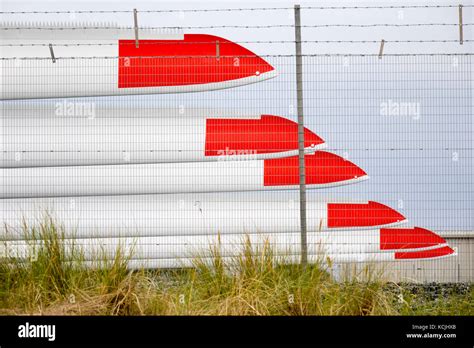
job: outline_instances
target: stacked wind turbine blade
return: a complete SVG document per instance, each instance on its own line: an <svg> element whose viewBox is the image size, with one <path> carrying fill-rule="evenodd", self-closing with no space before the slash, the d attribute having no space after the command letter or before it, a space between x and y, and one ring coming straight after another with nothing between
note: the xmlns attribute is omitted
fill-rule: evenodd
<svg viewBox="0 0 474 348"><path fill-rule="evenodd" d="M151 164L135 164L98 166L17 168L0 169L0 174L3 178L3 184L0 188L0 198L17 198L87 196L174 193L245 191L285 189L297 189L299 177L298 172L298 156L293 157L250 161L227 161ZM305 156L307 188L323 188L354 183L367 179L366 173L349 161L328 152L318 152Z"/></svg>
<svg viewBox="0 0 474 348"><path fill-rule="evenodd" d="M385 253L357 253L325 255L319 255L308 254L308 262L313 264L322 263L373 263L399 261L431 260L435 260L453 256L457 256L457 251L447 246L441 248L427 251L407 253L395 253L391 254ZM157 268L172 268L195 267L200 264L215 265L215 258L211 257L207 258L200 257L199 259L193 258L149 259L131 259L126 262L129 269ZM286 256L277 256L272 259L281 264L297 264L301 262L301 255L288 255ZM104 261L86 261L81 265L84 267L99 267L104 265ZM228 257L224 257L220 259L224 264L232 266L238 262L237 258Z"/></svg>
<svg viewBox="0 0 474 348"><path fill-rule="evenodd" d="M67 254L80 253L85 261L92 261L96 259L114 259L118 251L134 260L147 259L166 259L193 258L205 256L209 257L210 253L217 253L222 257L238 257L246 245L255 256L269 248L274 256L294 256L300 254L300 235L297 231L292 233L280 233L218 234L208 235L182 236L93 238L85 238L65 239L64 243ZM445 240L429 230L418 228L402 229L398 228L388 229L383 228L371 230L310 232L308 236L308 255L317 255L337 259L339 255L349 261L356 261L366 254L381 259L411 259L421 255L442 256L448 248ZM34 253L42 245L43 241L30 241L20 240L3 242L1 253L13 257L25 258L32 257Z"/></svg>
<svg viewBox="0 0 474 348"><path fill-rule="evenodd" d="M132 30L110 28L105 25L95 25L76 23L76 28L40 23L34 24L33 28L25 23L10 25L2 23L1 38L3 43L9 46L7 50L3 50L0 69L10 72L4 76L2 86L21 84L21 89L0 89L0 99L13 99L54 98L188 92L195 92L234 87L262 81L276 76L275 69L262 58L249 50L225 38L202 34L184 34L177 32L164 32L153 29L140 29L140 40L137 48ZM101 83L96 83L99 76Z"/></svg>
<svg viewBox="0 0 474 348"><path fill-rule="evenodd" d="M243 114L239 111L187 108L164 108L153 105L146 107L124 106L114 107L92 102L64 102L56 103L8 102L2 107L2 137L0 156L0 168L42 167L95 165L222 161L229 160L258 160L294 156L298 154L297 123L281 116ZM305 153L311 153L326 146L322 139L309 129L305 127Z"/></svg>
<svg viewBox="0 0 474 348"><path fill-rule="evenodd" d="M3 213L3 222L5 227L1 235L1 240L16 240L25 238L23 225L32 226L43 218L46 211L57 221L63 223L65 238L172 236L260 233L277 233L300 232L300 224L298 197L297 192L283 192L270 196L257 193L244 192L230 195L223 193L156 195L134 195L44 198L28 199L0 199L0 209ZM370 228L390 227L405 222L405 217L391 208L376 202L328 202L311 199L307 201L307 213L308 231L364 230Z"/></svg>

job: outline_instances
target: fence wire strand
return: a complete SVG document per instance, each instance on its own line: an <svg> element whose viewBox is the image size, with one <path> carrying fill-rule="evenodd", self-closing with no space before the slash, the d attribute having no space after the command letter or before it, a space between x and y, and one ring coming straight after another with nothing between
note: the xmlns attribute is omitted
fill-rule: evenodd
<svg viewBox="0 0 474 348"><path fill-rule="evenodd" d="M458 8L459 5L402 5L388 6L383 6L301 6L301 9L308 10L357 10L380 9L433 9L454 8ZM256 7L252 8L229 8L207 9L178 9L146 10L137 10L141 13L174 13L185 12L189 13L214 12L229 12L260 11L270 11L293 10L293 7ZM10 14L14 15L21 14L104 14L114 14L133 13L133 10L79 10L75 11L0 11L0 14ZM462 6L467 8L474 7L474 5L467 4Z"/></svg>

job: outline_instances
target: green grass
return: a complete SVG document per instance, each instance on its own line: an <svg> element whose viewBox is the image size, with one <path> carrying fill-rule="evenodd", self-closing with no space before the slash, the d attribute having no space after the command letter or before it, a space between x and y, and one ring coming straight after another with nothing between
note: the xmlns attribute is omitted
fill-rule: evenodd
<svg viewBox="0 0 474 348"><path fill-rule="evenodd" d="M458 294L460 293L449 292L442 296L434 296L428 292L423 290L416 294L414 294L402 288L403 304L400 308L399 311L401 315L433 315L437 316L448 315L474 315L474 286L471 285L469 289L464 293Z"/></svg>
<svg viewBox="0 0 474 348"><path fill-rule="evenodd" d="M118 251L114 260L99 259L97 267L93 269L84 267L82 254L79 249L67 254L62 241L63 230L49 218L37 227L24 229L34 238L45 241L35 251L35 257L21 260L4 258L0 261L0 314L100 315L357 315L474 315L473 290L463 295L447 294L443 299L432 299L426 294L413 294L403 287L389 283L383 279L383 272L370 265L359 271L348 270L338 282L331 276L326 263L313 264L306 267L276 262L268 245L256 250L248 242L243 245L241 254L230 262L224 262L217 248L210 248L209 253L195 258L195 267L191 269L127 271L127 262L130 256ZM211 256L212 264L203 263L201 256Z"/></svg>

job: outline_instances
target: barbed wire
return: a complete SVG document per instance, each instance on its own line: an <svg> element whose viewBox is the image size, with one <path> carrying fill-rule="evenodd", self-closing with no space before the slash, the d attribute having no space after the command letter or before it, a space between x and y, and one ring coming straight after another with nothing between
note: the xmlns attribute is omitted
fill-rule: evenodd
<svg viewBox="0 0 474 348"><path fill-rule="evenodd" d="M300 9L313 10L352 10L383 9L429 9L456 8L460 5L405 5L383 6L368 6L301 6ZM254 7L252 8L228 8L206 9L172 9L150 10L139 10L136 12L145 13L155 13L192 12L228 12L237 11L241 12L246 11L270 11L293 10L293 7ZM110 14L133 13L133 10L78 10L76 11L0 11L0 14L95 14ZM465 8L474 7L474 5L469 4L465 5L461 4Z"/></svg>
<svg viewBox="0 0 474 348"><path fill-rule="evenodd" d="M381 40L302 40L301 43L321 43L325 44L338 43L348 43L352 44L367 43L375 43L379 44ZM257 40L255 41L242 41L222 42L218 43L221 45L238 43L239 44L295 44L296 40ZM385 43L459 43L459 40L384 40ZM119 43L100 43L95 42L91 43L56 43L52 46L65 47L96 46L117 46ZM16 44L0 44L0 47L28 47L32 46L39 47L45 46L49 48L49 44L43 43L20 43ZM163 40L162 42L156 42L156 40L149 42L146 40L140 40L140 45L164 45L175 44L175 42ZM214 44L217 42L215 41L186 42L179 43L184 45L188 44L192 45L199 44ZM135 45L135 42L121 42L120 45ZM473 42L474 40L467 39L462 42Z"/></svg>
<svg viewBox="0 0 474 348"><path fill-rule="evenodd" d="M457 4L455 5L404 5L382 6L370 6L372 5L364 6L326 6L328 7L322 6L301 6L300 9L335 10L341 10L364 9L417 9L440 8L457 8L461 5L464 7L474 7L474 5Z"/></svg>
<svg viewBox="0 0 474 348"><path fill-rule="evenodd" d="M401 148L389 147L370 147L359 148L355 147L345 148L337 148L331 147L324 150L337 151L351 151L349 152L356 151L459 151L474 150L474 146L472 147L442 147L438 148L408 147ZM54 153L90 153L103 152L105 151L85 150L76 151L64 150L55 150ZM52 151L46 150L40 150L18 151L5 151L0 151L0 153L49 153ZM107 153L120 153L125 152L122 150L108 150ZM138 152L144 152L141 150L127 150L126 152L133 153ZM150 149L147 151L154 152L163 152ZM188 150L188 152L192 152L192 150ZM185 152L187 150L182 150Z"/></svg>
<svg viewBox="0 0 474 348"><path fill-rule="evenodd" d="M199 26L173 26L151 27L140 27L137 29L148 30L168 30L191 29L222 29L226 28L241 29L260 29L283 28L293 28L297 27L304 28L327 28L336 27L359 28L386 27L409 27L454 26L459 26L459 23L406 23L402 24L375 23L371 24L328 24L304 25L296 26L292 24L281 24L259 25L221 25ZM71 30L135 30L135 27L123 27L101 26L85 26L75 27L69 26L71 27L2 27L0 30L8 31L9 30L46 30L50 31ZM463 26L472 26L474 23L463 23Z"/></svg>
<svg viewBox="0 0 474 348"><path fill-rule="evenodd" d="M435 52L431 53L384 53L383 57L392 56L466 56L474 56L474 53L440 53ZM301 57L379 57L379 54L367 54L361 53L357 54L351 53L322 53L320 54L302 54ZM224 58L228 57L233 58L244 58L267 57L284 57L288 58L297 56L294 54L268 54L264 55L220 55L219 58ZM196 55L192 56L134 56L131 58L156 58L175 59L198 58L216 58L216 55ZM74 57L55 57L56 60L65 59L71 60L92 59L113 59L126 58L126 56L76 56ZM51 57L4 57L0 59L1 60L51 60Z"/></svg>

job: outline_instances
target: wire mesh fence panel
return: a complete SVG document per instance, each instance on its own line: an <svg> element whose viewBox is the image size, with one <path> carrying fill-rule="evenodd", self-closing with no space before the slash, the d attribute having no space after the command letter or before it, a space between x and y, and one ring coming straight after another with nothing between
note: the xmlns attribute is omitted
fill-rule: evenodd
<svg viewBox="0 0 474 348"><path fill-rule="evenodd" d="M352 33L370 30L429 30L456 30L460 24L437 17L432 21L347 23L309 21L311 11L345 11L345 8L302 7L302 87L304 107L298 111L294 25L289 18L272 25L262 21L236 25L222 17L215 23L199 21L180 26L184 33L167 25L140 27L137 34L129 24L85 25L8 24L2 28L1 59L1 209L3 254L24 258L36 253L27 233L48 216L62 226L67 250L83 249L85 260L93 264L103 252L110 259L122 248L130 255L131 267L162 268L192 266L195 255L211 260L214 246L228 260L238 256L249 242L256 255L268 247L280 262L300 263L301 250L300 163L298 159L298 116L304 111L304 161L308 262L330 261L330 265L361 265L374 262L387 268L394 280L472 282L473 189L472 53L465 52L454 35L424 38L404 34L381 40L368 35L343 37L340 27ZM405 6L391 10L416 11L427 7ZM115 10L98 12L129 16L129 11ZM258 8L248 9L250 18L261 16ZM436 50L437 45L457 46L452 50ZM464 34L463 47L470 45L472 38ZM272 8L293 15L293 8ZM352 8L363 11L380 9L368 6ZM395 46L414 47L399 53ZM146 10L138 12L140 16L155 14ZM212 9L196 12L212 16ZM258 36L266 29L274 34ZM427 45L430 51L418 48Z"/></svg>

